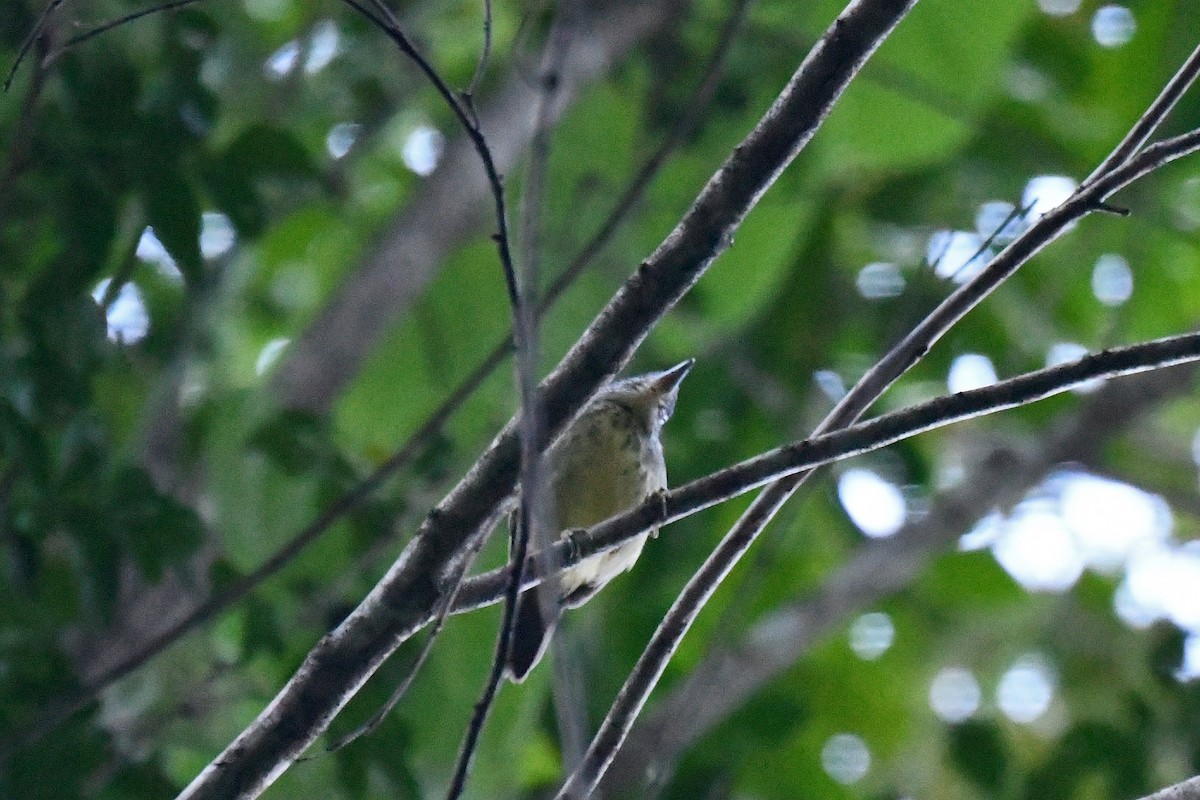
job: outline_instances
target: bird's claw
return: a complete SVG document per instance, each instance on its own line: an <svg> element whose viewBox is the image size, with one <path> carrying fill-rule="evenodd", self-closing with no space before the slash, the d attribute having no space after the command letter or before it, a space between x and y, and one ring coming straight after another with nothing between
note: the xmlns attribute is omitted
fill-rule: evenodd
<svg viewBox="0 0 1200 800"><path fill-rule="evenodd" d="M665 520L669 513L667 501L667 491L665 488L656 490L650 495L650 499L657 502L660 505L658 510L660 519ZM655 526L650 532L652 538L657 538L659 531L659 527Z"/></svg>
<svg viewBox="0 0 1200 800"><path fill-rule="evenodd" d="M572 563L580 560L582 553L582 539L587 533L587 528L575 528L564 531L562 537L567 542L567 557Z"/></svg>

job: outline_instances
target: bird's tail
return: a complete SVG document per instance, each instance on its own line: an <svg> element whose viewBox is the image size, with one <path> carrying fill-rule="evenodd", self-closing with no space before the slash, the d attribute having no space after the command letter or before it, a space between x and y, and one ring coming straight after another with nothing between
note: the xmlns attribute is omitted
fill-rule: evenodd
<svg viewBox="0 0 1200 800"><path fill-rule="evenodd" d="M524 593L519 597L513 633L506 664L506 674L515 683L521 683L543 656L557 621L557 615L548 619L540 603L539 591L535 589Z"/></svg>

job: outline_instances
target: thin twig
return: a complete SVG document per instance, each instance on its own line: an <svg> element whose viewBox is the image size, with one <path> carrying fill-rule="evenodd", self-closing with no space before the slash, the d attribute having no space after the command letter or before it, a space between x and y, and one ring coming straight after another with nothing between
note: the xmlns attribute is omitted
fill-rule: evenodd
<svg viewBox="0 0 1200 800"><path fill-rule="evenodd" d="M50 0L19 47L18 53L4 80L3 87L4 93L8 92L19 68L37 40L41 35L50 17L65 0Z"/></svg>
<svg viewBox="0 0 1200 800"><path fill-rule="evenodd" d="M973 262L985 254L1004 232L1006 227L1012 222L1018 219L1024 219L1036 202L1035 197L1023 206L1014 206L1009 212L1004 219L978 247L971 257L962 262L962 266L956 271L954 275L948 276L952 279L968 267ZM935 272L948 251L950 245L949 236L936 260L929 265Z"/></svg>
<svg viewBox="0 0 1200 800"><path fill-rule="evenodd" d="M541 227L553 125L553 108L558 95L561 67L569 47L570 31L568 0L557 6L548 39L527 176L522 198L522 246L523 264L519 298L513 309L516 350L516 376L521 402L521 499L509 568L511 573L491 668L482 693L475 705L459 750L446 800L460 800L478 742L500 686L511 647L525 560L533 533L540 546L553 526L554 510L549 508L541 473L541 457L537 443L542 439L542 412L537 392L538 330L537 299L540 271Z"/></svg>
<svg viewBox="0 0 1200 800"><path fill-rule="evenodd" d="M326 748L327 753L336 752L360 738L373 733L406 694L426 661L464 584L463 580L487 538L487 533L495 523L495 519L478 531L469 546L467 555L462 560L449 582L451 587L444 600L436 610L432 623L419 652L401 683L397 686L384 704L364 723Z"/></svg>
<svg viewBox="0 0 1200 800"><path fill-rule="evenodd" d="M389 26L393 26L400 31L398 21L390 9L380 0L368 0L377 13L373 12L357 0L342 0L349 6L363 16L374 25L390 34ZM402 51L408 56L408 51L401 47ZM401 34L406 44L408 39Z"/></svg>
<svg viewBox="0 0 1200 800"><path fill-rule="evenodd" d="M1090 183L1126 164L1133 155L1142 149L1149 138L1167 116L1200 73L1200 47L1194 51L1167 83L1157 97L1122 140L1083 183Z"/></svg>
<svg viewBox="0 0 1200 800"><path fill-rule="evenodd" d="M1167 163L1197 151L1200 147L1200 128L1150 145L1108 175L1097 180L1095 185L1101 186L1106 195L1116 192Z"/></svg>
<svg viewBox="0 0 1200 800"><path fill-rule="evenodd" d="M32 78L22 100L18 118L14 127L8 150L8 158L3 174L0 178L0 221L5 220L11 203L17 193L16 187L17 179L24 168L29 154L35 128L34 117L38 101L44 88L47 72L43 56L34 69ZM9 86L7 81L4 88L8 92ZM14 75L17 67L13 66ZM10 74L8 81L13 80Z"/></svg>
<svg viewBox="0 0 1200 800"><path fill-rule="evenodd" d="M358 0L342 0L382 30L426 77L450 109L469 138L483 165L492 195L497 232L494 236L511 306L519 307L520 300L511 251L502 179L496 167L492 154L482 131L473 119L470 111L459 99L440 74L415 46L397 23L390 11L385 8L387 20L370 13Z"/></svg>
<svg viewBox="0 0 1200 800"><path fill-rule="evenodd" d="M467 87L463 92L464 99L473 111L473 98L479 87L486 72L490 59L492 44L493 12L492 0L484 0L483 40L481 50L474 74Z"/></svg>
<svg viewBox="0 0 1200 800"><path fill-rule="evenodd" d="M1185 134L1142 163L1135 157L1122 159L1121 166L1078 187L1071 197L1036 221L1002 251L979 274L950 295L864 375L815 430L818 435L849 426L940 339L956 323L1033 256L1067 230L1071 223L1100 208L1112 193L1148 171L1150 162L1160 165L1200 146L1200 136L1195 144ZM775 481L756 498L685 587L655 633L611 707L582 764L564 783L559 798L590 793L606 770L682 638L712 593L783 505L814 470L807 469ZM1159 97L1135 127L1158 124L1174 102ZM1200 56L1199 46L1179 74L1188 76L1172 91L1181 92L1196 77L1196 70L1186 68Z"/></svg>
<svg viewBox="0 0 1200 800"><path fill-rule="evenodd" d="M202 0L173 0L170 2L164 3L130 13L109 21L69 39L61 46L48 55L46 59L47 63L54 63L66 52L76 46L123 25L151 15L171 11L197 3Z"/></svg>

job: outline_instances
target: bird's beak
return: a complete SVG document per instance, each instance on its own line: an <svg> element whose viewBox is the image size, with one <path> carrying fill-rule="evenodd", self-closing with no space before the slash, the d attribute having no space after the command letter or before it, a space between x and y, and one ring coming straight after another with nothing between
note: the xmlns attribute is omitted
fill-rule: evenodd
<svg viewBox="0 0 1200 800"><path fill-rule="evenodd" d="M676 390L683 379L695 364L695 358L690 358L677 365L660 373L654 380L654 385L660 396L666 395Z"/></svg>

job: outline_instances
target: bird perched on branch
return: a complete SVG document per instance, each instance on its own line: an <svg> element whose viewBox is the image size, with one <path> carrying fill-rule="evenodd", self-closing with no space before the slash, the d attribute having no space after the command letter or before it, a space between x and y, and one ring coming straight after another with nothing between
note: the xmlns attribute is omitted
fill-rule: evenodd
<svg viewBox="0 0 1200 800"><path fill-rule="evenodd" d="M546 453L543 464L547 499L553 500L556 525L564 537L574 530L587 528L642 503L653 494L667 489L666 467L660 437L662 426L673 413L680 383L694 365L692 358L667 370L640 375L613 382L591 400ZM612 549L585 559L536 590L527 591L520 597L506 671L513 682L521 682L541 658L563 609L578 607L598 592L608 581L633 566L651 532L633 538Z"/></svg>

